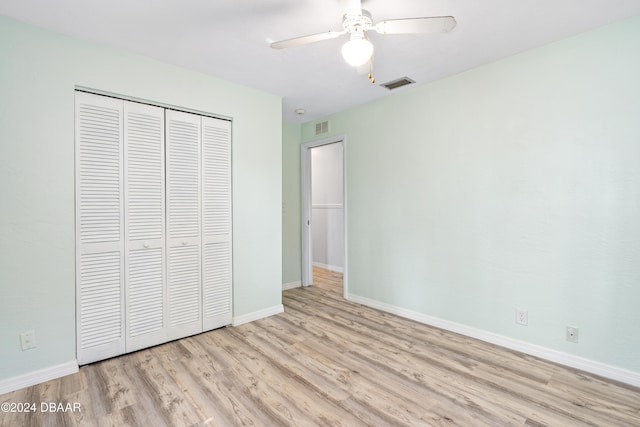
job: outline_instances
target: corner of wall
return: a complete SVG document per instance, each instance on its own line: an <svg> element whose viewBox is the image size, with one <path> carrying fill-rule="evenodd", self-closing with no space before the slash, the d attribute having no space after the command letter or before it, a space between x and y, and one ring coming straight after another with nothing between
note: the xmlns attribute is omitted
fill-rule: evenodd
<svg viewBox="0 0 640 427"><path fill-rule="evenodd" d="M284 305L280 304L240 316L234 316L232 324L234 327L242 325L242 324L251 322L274 315L284 312Z"/></svg>

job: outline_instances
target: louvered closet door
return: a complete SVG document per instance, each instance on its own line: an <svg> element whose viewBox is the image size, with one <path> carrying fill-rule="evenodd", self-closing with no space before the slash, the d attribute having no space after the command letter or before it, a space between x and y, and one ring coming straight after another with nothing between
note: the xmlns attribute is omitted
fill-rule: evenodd
<svg viewBox="0 0 640 427"><path fill-rule="evenodd" d="M202 332L201 249L200 158L201 122L200 116L171 110L166 110L166 162L167 225L168 259L167 263L168 321L168 339L174 339Z"/></svg>
<svg viewBox="0 0 640 427"><path fill-rule="evenodd" d="M126 351L130 352L166 341L165 316L166 299L165 288L165 250L164 131L164 108L124 101L125 203L125 243L126 255L125 260L126 318Z"/></svg>
<svg viewBox="0 0 640 427"><path fill-rule="evenodd" d="M125 351L124 306L124 227L122 198L123 190L123 161L122 110L123 101L105 97L76 92L75 101L76 211L76 272L77 360L80 365L115 356Z"/></svg>
<svg viewBox="0 0 640 427"><path fill-rule="evenodd" d="M203 330L209 330L230 324L232 320L232 261L231 232L231 122L207 117L202 117L202 179L203 229L202 233L203 255Z"/></svg>

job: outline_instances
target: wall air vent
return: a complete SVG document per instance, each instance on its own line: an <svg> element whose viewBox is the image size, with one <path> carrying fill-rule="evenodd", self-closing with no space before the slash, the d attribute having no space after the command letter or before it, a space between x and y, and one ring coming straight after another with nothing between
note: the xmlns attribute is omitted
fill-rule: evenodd
<svg viewBox="0 0 640 427"><path fill-rule="evenodd" d="M328 121L322 121L324 122L320 122L316 123L315 134L318 135L323 134L328 132Z"/></svg>
<svg viewBox="0 0 640 427"><path fill-rule="evenodd" d="M403 77L398 79L381 84L381 86L382 86L390 90L393 90L403 86L409 85L414 83L416 82L407 77Z"/></svg>

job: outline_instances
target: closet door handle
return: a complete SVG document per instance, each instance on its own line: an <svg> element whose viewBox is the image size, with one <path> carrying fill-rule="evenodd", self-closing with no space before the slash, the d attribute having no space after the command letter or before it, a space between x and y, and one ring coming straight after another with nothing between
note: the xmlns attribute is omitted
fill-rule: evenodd
<svg viewBox="0 0 640 427"><path fill-rule="evenodd" d="M185 240L186 241L182 241L182 245L185 246L187 245L187 241Z"/></svg>
<svg viewBox="0 0 640 427"><path fill-rule="evenodd" d="M146 243L143 243L143 247L145 248L149 248L150 244L148 242L144 242Z"/></svg>

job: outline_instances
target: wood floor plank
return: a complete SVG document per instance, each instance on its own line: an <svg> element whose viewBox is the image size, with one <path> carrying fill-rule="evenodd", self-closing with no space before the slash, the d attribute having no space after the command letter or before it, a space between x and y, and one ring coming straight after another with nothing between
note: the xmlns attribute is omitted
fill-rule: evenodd
<svg viewBox="0 0 640 427"><path fill-rule="evenodd" d="M248 341L253 342L262 349L262 353L269 356L270 360L278 360L283 362L287 369L297 372L297 378L309 389L313 390L323 398L344 409L345 399L350 400L350 406L352 410L357 408L358 419L366 424L379 425L380 420L386 420L387 423L394 419L396 411L382 411L377 407L372 407L370 402L361 396L368 394L383 395L384 385L364 380L359 372L351 370L327 357L328 351L316 352L304 346L302 341L281 351L271 344L271 340L267 340L256 334L252 337L247 337ZM395 409L401 413L412 411L406 407L406 401L398 400ZM323 381L308 375L309 371L322 372ZM416 411L421 415L425 412L421 406ZM305 360L305 365L301 366L297 360ZM356 421L352 420L348 425L355 425ZM395 423L402 423L400 419L396 419ZM390 396L384 401L388 401L394 397ZM413 415L414 420L420 418ZM346 412L342 417L350 414ZM347 399L350 395L353 398Z"/></svg>
<svg viewBox="0 0 640 427"><path fill-rule="evenodd" d="M223 328L83 367L76 374L0 396L0 403L11 402L78 402L83 410L74 412L0 413L0 426L223 426L455 426L640 426L640 389L584 373L500 347L345 301L342 297L342 274L314 268L314 286L283 292L284 313L233 328Z"/></svg>
<svg viewBox="0 0 640 427"><path fill-rule="evenodd" d="M424 387L414 381L387 371L374 364L367 363L367 361L349 352L340 351L325 343L313 339L296 345L304 353L307 358L328 360L337 366L348 366L353 364L353 360L359 360L357 371L344 380L349 382L353 392L355 402L360 406L361 411L367 412L372 411L380 413L376 408L370 408L379 400L368 400L363 398L364 395L358 392L359 389L369 389L373 387L393 396L393 400L400 399L413 408L414 418L421 414L421 419L427 417L438 419L443 418L437 411L433 411L434 403L440 398L444 400L440 392L432 388ZM470 418L475 421L474 425L478 424L476 417ZM384 401L388 402L391 400L385 397ZM389 416L383 412L382 416Z"/></svg>
<svg viewBox="0 0 640 427"><path fill-rule="evenodd" d="M344 367L339 367L323 364L314 359L306 358L295 346L281 347L273 337L265 338L255 334L243 336L244 343L256 350L253 356L256 363L261 363L260 358L267 356L273 367L288 373L291 380L297 381L311 390L331 390L330 399L341 400L349 396L351 392L344 384L343 379L348 373ZM324 398L330 398L327 394Z"/></svg>
<svg viewBox="0 0 640 427"><path fill-rule="evenodd" d="M232 369L235 376L244 387L247 393L271 420L269 424L296 425L304 425L308 423L309 416L304 413L308 411L304 402L305 390L296 386L296 372L291 369L284 368L280 360L276 361L268 357L261 351L251 344L251 338L253 334L249 329L251 325L244 325L218 339L217 344L238 362ZM297 404L291 401L291 396L298 396Z"/></svg>
<svg viewBox="0 0 640 427"><path fill-rule="evenodd" d="M344 322L357 327L360 322L373 333L377 334L384 333L394 336L401 336L407 348L411 349L418 344L428 345L434 352L442 353L442 358L460 358L463 363L473 364L475 362L482 364L497 365L546 384L553 374L553 368L546 369L543 360L538 365L539 369L530 370L531 357L523 354L506 350L496 353L493 345L435 328L425 328L418 324L408 320L359 305L329 298L322 298L322 310L318 311L319 315L335 312L335 306L339 313L344 316ZM288 298L293 298L296 303L302 303L306 300L313 304L313 295L311 298L300 292L294 295L289 294ZM324 295L335 296L328 293Z"/></svg>
<svg viewBox="0 0 640 427"><path fill-rule="evenodd" d="M589 419L593 418L595 423L607 421L608 416L600 417L596 412L585 410L585 415L574 417L570 415L574 407L570 402L558 404L553 411L548 410L549 391L544 382L522 382L522 378L502 369L502 365L470 363L464 360L456 360L455 354L444 354L437 349L421 345L421 343L412 343L411 351L406 353L402 362L407 367L411 366L436 365L449 372L455 378L464 377L464 384L471 385L481 380L483 388L490 388L495 396L499 397L504 407L514 396L518 398L513 402L512 413L518 413L524 417L532 417L532 409L536 415L536 419L548 422L564 423L575 422L589 423ZM370 335L371 330L362 324L360 319L347 319L342 313L329 309L321 312L316 315L320 321L325 321L323 329L337 331L348 323L348 331L355 330L363 336ZM385 360L393 360L396 355L398 348L402 348L406 340L386 330L376 330L376 338L379 343L383 344L376 349L376 353L380 353ZM524 406L518 404L523 399L529 402Z"/></svg>
<svg viewBox="0 0 640 427"><path fill-rule="evenodd" d="M349 335L317 314L314 323L299 324L298 327L308 330L319 341L323 341L329 345L334 347L353 348L358 350L351 350L354 359L359 361L359 367L362 368L364 362L372 363L380 372L397 372L410 377L414 377L418 375L426 376L428 372L412 372L407 373L407 369L413 369L414 365L400 362L396 357L382 357L379 353L384 347L378 343L373 350L365 338L359 335ZM465 389L458 385L463 381L451 373L446 376L450 382L446 382L434 375L431 379L440 391L448 393L449 397L453 399L457 394L464 395ZM502 422L514 422L510 419L513 413L507 411L501 414L497 420L490 414L484 414L489 420L495 423ZM481 398L474 395L473 399L468 398L464 405L468 408L481 407L472 400ZM293 307L289 313L289 317L295 318L297 316L304 318L302 313ZM516 417L516 424L518 420L525 421L522 417ZM499 418L507 416L507 420ZM373 368L373 375L376 375Z"/></svg>
<svg viewBox="0 0 640 427"><path fill-rule="evenodd" d="M248 398L245 388L236 378L232 370L213 373L208 376L201 376L199 370L194 370L193 364L182 361L180 371L186 372L180 378L180 383L194 405L203 415L203 421L214 425L256 425L256 420L264 418L263 414L256 408L254 403Z"/></svg>

